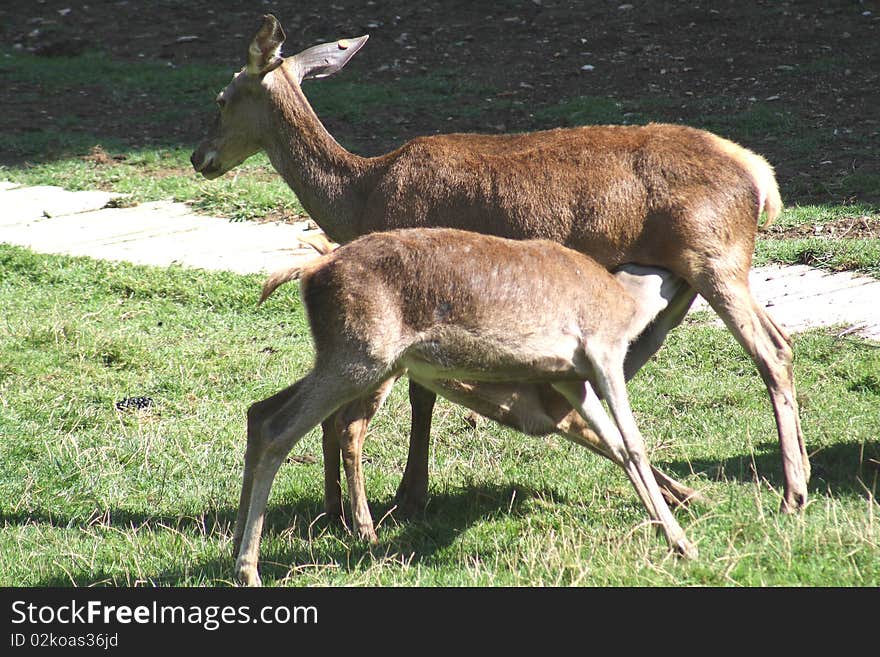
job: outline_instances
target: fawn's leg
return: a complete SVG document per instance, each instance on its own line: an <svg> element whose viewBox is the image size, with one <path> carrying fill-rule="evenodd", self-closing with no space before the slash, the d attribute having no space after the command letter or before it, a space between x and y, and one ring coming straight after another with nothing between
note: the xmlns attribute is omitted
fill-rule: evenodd
<svg viewBox="0 0 880 657"><path fill-rule="evenodd" d="M304 435L328 416L341 404L366 393L365 387L358 388L334 375L328 375L315 370L289 388L266 400L252 405L248 412L248 443L242 499L243 506L239 510L238 518L245 520L235 528L238 541L235 576L239 582L248 585L260 585L260 579L257 568L259 547L265 512L272 483L282 462L291 449Z"/></svg>
<svg viewBox="0 0 880 657"><path fill-rule="evenodd" d="M598 366L596 375L618 425L611 421L591 386L586 383L563 383L554 385L583 416L605 444L608 451L619 461L652 519L660 524L671 547L682 556L691 558L697 556L696 546L689 542L667 505L651 470L641 437L634 423L626 396L625 387L621 388L623 377L622 367L614 382L606 381Z"/></svg>

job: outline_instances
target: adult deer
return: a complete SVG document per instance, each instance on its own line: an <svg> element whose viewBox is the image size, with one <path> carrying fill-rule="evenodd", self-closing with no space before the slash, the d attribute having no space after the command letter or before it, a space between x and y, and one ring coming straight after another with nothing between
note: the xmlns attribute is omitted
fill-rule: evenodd
<svg viewBox="0 0 880 657"><path fill-rule="evenodd" d="M455 379L488 382L540 382L552 386L596 432L603 450L623 468L653 521L662 528L671 547L684 558L698 554L675 519L661 494L628 402L624 378L624 360L629 347L685 282L665 270L644 268L633 275L630 289L588 256L545 240L511 240L460 230L437 228L381 232L364 236L302 268L302 294L315 345L315 366L302 380L248 409L249 495L242 500L243 522L235 571L236 578L246 585L259 585L258 553L264 515L272 482L284 458L299 439L338 408L351 400L372 398L375 413L397 376L405 371L421 382ZM364 499L362 473L346 466L353 499ZM609 419L593 387L601 391L615 420ZM300 272L269 281L264 298L278 283Z"/></svg>
<svg viewBox="0 0 880 657"><path fill-rule="evenodd" d="M545 238L590 255L609 271L626 262L667 268L689 283L632 346L625 368L629 377L656 351L667 329L680 321L697 293L702 294L754 361L768 389L775 416L784 469L783 511L797 510L806 504L809 464L798 416L789 339L752 297L748 279L758 221L764 212L767 224L774 220L782 206L772 168L759 155L710 133L678 125L595 126L512 135L449 134L418 138L383 156L364 159L345 150L328 133L311 108L300 86L303 80L325 77L339 71L366 42L366 36L319 45L287 58L279 56L285 34L274 16L267 16L249 47L247 65L217 97L219 120L191 157L194 168L207 178L214 179L263 150L314 220L334 241L347 242L360 235L391 228L443 226L520 239ZM426 496L428 434L435 395L412 383L413 435L399 498L413 506ZM364 409L344 408L323 423L328 510L340 509L338 433L362 431Z"/></svg>

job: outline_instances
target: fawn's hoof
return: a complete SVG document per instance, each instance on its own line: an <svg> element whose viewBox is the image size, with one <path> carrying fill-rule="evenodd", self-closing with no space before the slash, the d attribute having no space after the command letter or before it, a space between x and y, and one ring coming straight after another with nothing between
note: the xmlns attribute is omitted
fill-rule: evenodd
<svg viewBox="0 0 880 657"><path fill-rule="evenodd" d="M692 502L704 503L708 500L694 489L682 486L672 491L661 487L661 493L664 499L671 508L687 508Z"/></svg>

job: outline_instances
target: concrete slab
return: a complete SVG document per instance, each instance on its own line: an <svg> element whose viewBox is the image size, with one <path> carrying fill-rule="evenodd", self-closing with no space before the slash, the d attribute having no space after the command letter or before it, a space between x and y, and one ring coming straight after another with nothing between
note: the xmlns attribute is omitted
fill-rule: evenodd
<svg viewBox="0 0 880 657"><path fill-rule="evenodd" d="M0 192L0 206L13 209L7 221L0 221L0 241L27 247L40 252L90 256L97 258L160 266L176 264L209 269L221 269L242 273L265 272L288 266L296 259L312 258L316 253L309 247L300 247L298 237L306 228L307 222L292 224L275 223L231 222L227 219L195 214L183 203L153 202L127 208L107 208L48 217L36 215L35 208L44 207L42 201L54 194L53 188L25 188L29 192L20 196L22 201L3 205L9 192ZM42 200L38 206L28 202L35 199ZM77 207L88 207L87 198Z"/></svg>
<svg viewBox="0 0 880 657"><path fill-rule="evenodd" d="M55 186L45 186L19 187L0 190L0 225L20 224L50 217L62 216L102 208L119 195L100 191L85 191L71 192Z"/></svg>
<svg viewBox="0 0 880 657"><path fill-rule="evenodd" d="M795 332L813 327L839 325L854 328L859 327L853 333L869 339L880 341L880 280L850 272L833 273L803 265L771 265L753 269L750 275L750 284L756 299L785 330ZM694 305L694 310L708 310L710 306L700 297Z"/></svg>

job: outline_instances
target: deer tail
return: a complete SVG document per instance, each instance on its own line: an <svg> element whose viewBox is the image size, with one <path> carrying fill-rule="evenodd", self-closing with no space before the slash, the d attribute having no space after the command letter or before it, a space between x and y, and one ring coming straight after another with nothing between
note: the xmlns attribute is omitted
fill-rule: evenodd
<svg viewBox="0 0 880 657"><path fill-rule="evenodd" d="M761 227L767 229L779 215L783 206L773 167L761 156L729 140L713 135L720 150L735 160L750 174L757 193L758 201L757 219ZM761 214L764 214L764 220L761 224Z"/></svg>
<svg viewBox="0 0 880 657"><path fill-rule="evenodd" d="M278 287L292 280L299 279L306 267L299 265L274 271L264 282L260 298L257 305L261 305Z"/></svg>

